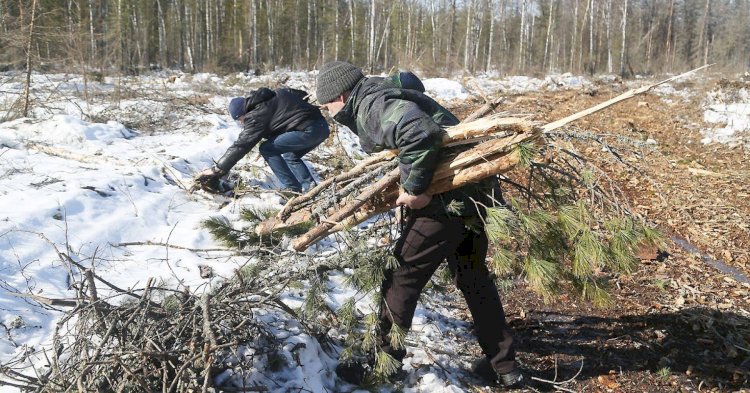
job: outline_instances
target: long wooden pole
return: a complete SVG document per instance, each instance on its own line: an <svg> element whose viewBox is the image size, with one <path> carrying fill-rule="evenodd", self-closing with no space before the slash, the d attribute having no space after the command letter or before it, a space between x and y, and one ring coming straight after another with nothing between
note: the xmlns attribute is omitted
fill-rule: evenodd
<svg viewBox="0 0 750 393"><path fill-rule="evenodd" d="M553 130L564 126L574 121L599 111L605 108L645 92L659 85L673 81L713 65L714 64L706 64L706 65L673 77L659 82L636 89L633 89L614 98L583 111L574 114L559 120L549 123L542 127L543 133L547 133Z"/></svg>

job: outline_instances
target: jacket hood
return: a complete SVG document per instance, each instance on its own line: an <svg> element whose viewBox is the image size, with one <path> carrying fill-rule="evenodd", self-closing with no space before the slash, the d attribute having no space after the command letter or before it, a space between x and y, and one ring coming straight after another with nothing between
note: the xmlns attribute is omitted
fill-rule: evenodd
<svg viewBox="0 0 750 393"><path fill-rule="evenodd" d="M276 93L274 91L267 88L260 88L260 89L253 91L246 99L245 107L246 113L251 111L255 106L262 102L267 101L274 97L275 97Z"/></svg>

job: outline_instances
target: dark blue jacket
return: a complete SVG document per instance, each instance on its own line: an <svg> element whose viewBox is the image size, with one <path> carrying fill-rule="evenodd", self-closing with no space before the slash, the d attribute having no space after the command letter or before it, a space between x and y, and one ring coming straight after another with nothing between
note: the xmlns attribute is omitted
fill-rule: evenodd
<svg viewBox="0 0 750 393"><path fill-rule="evenodd" d="M303 99L308 94L301 90L283 88L275 90L271 90L267 88L261 88L251 93L245 100L245 114L243 129L238 138L227 150L223 156L217 161L216 166L224 171L228 171L263 138L267 138L282 133L293 130L303 130L316 121L324 119L319 109Z"/></svg>

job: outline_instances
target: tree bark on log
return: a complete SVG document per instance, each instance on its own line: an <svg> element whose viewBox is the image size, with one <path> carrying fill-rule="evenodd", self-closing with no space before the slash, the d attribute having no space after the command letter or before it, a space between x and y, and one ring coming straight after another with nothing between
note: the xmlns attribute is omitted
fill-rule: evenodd
<svg viewBox="0 0 750 393"><path fill-rule="evenodd" d="M485 116L491 112L495 110L496 107L505 101L505 97L500 97L493 100L488 100L484 105L474 112L469 115L463 122L469 122Z"/></svg>
<svg viewBox="0 0 750 393"><path fill-rule="evenodd" d="M347 204L326 220L303 235L298 237L293 243L294 248L299 251L306 249L308 245L320 238L323 234L328 232L332 228L338 225L349 216L351 216L357 211L362 211L366 212L374 207L381 206L386 204L390 205L389 201L382 197L383 191L397 182L400 174L398 169L394 169L374 184L366 189L356 198ZM386 192L385 197L390 196Z"/></svg>

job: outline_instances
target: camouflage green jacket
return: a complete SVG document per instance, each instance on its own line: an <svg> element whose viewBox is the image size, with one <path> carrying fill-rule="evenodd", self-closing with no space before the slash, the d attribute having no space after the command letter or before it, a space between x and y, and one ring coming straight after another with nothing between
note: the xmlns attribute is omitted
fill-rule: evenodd
<svg viewBox="0 0 750 393"><path fill-rule="evenodd" d="M398 155L402 186L407 193L417 195L426 191L432 180L434 172L439 160L444 132L443 127L458 124L459 120L451 113L431 98L415 90L401 88L401 83L397 74L387 78L375 77L363 78L353 89L344 107L334 118L338 122L345 125L358 135L362 147L368 154L386 149L398 149ZM485 184L464 187L435 196L432 201L425 209L421 209L420 214L430 215L443 213L462 216L475 216L479 210L474 205L474 201L486 202L484 197L487 191L493 191ZM459 209L453 207L450 212L446 207L452 202L458 202Z"/></svg>
<svg viewBox="0 0 750 393"><path fill-rule="evenodd" d="M402 89L397 75L389 78L371 77L362 79L354 88L344 108L335 116L335 120L345 125L358 135L363 149L368 153L376 152L386 149L398 149L402 186L407 193L417 195L425 192L432 180L433 173L438 161L440 148L444 131L440 127L458 124L458 120L454 115L427 96L415 90Z"/></svg>

